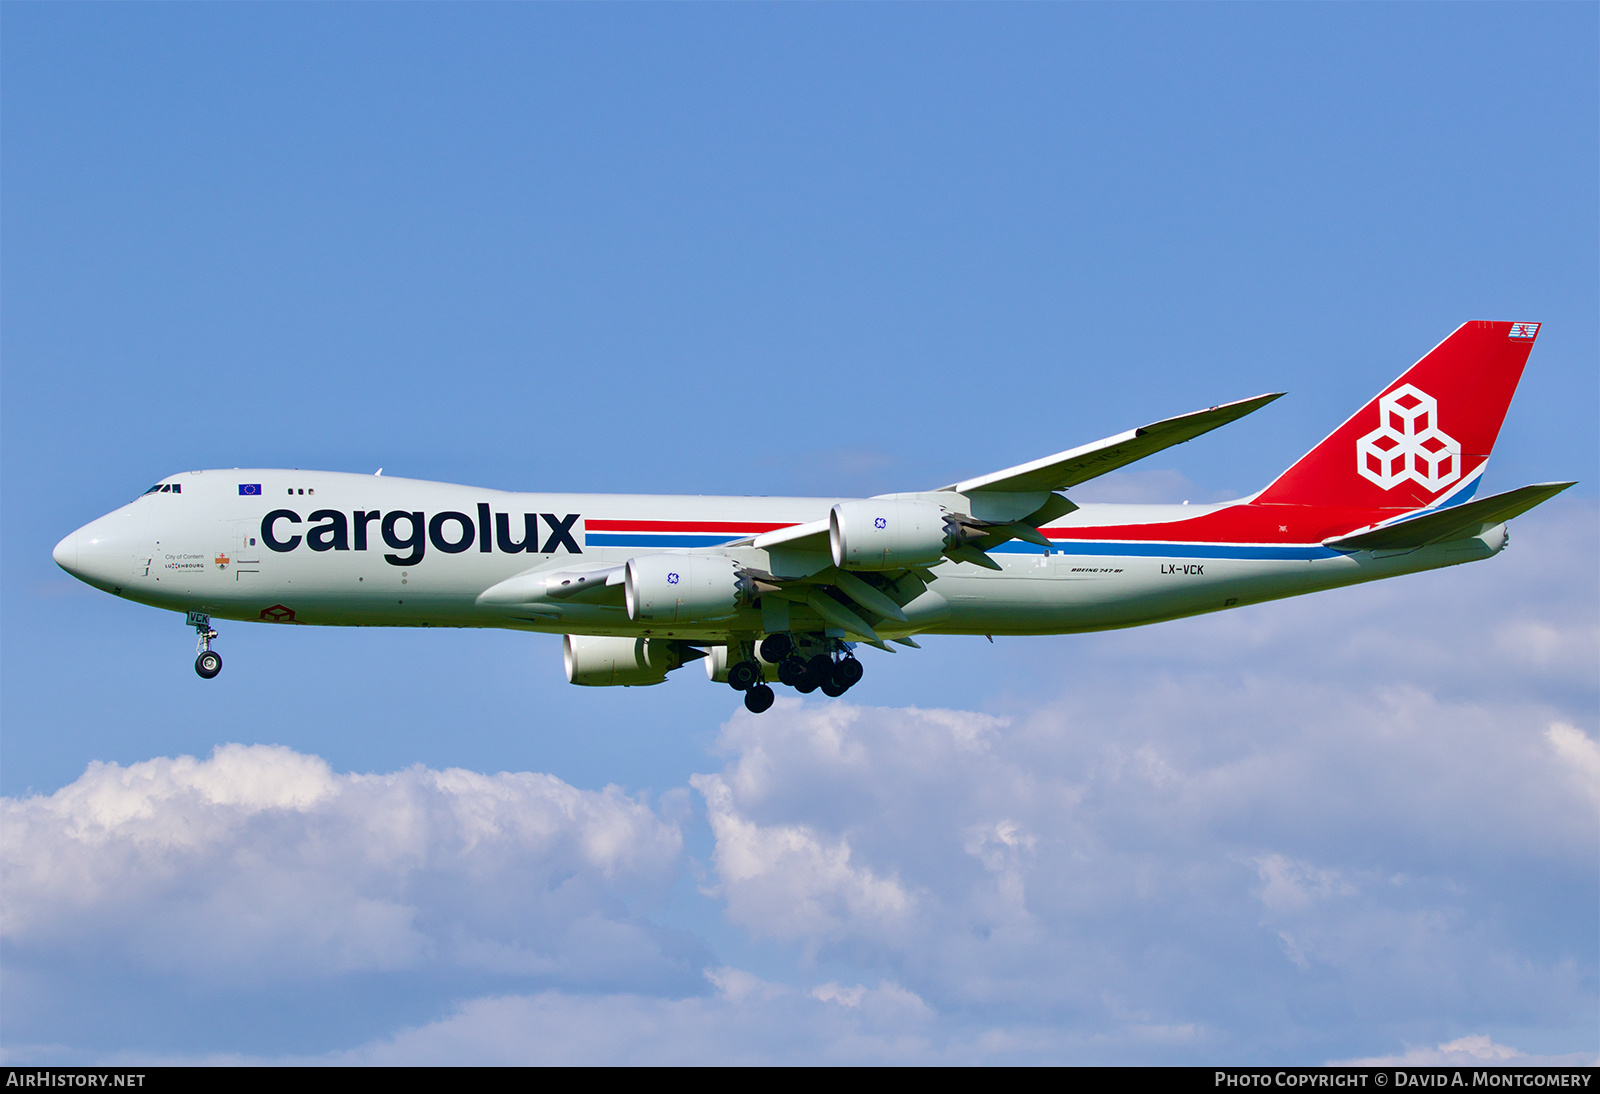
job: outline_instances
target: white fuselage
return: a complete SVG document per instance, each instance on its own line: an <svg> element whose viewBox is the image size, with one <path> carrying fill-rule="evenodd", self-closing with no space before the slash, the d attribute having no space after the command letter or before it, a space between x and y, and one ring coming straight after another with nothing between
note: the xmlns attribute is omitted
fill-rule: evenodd
<svg viewBox="0 0 1600 1094"><path fill-rule="evenodd" d="M630 620L618 597L544 604L520 613L481 599L486 590L527 571L599 571L647 553L716 551L756 570L771 570L775 556L753 546L726 546L765 530L824 519L839 499L514 493L423 481L333 472L193 471L164 480L181 490L149 493L63 539L54 556L66 569L99 588L153 606L238 620L325 625L495 627L573 634L671 637L708 643L781 629L823 631L828 624L801 603L785 604L781 620L753 605L713 623L663 624ZM1273 545L1189 543L1146 536L1136 541L1073 539L1107 526L1160 526L1228 508L1217 506L1086 505L1043 527L1052 549L1015 539L991 552L999 571L947 560L930 568L935 579L903 608L907 621L884 620L877 630L884 638L923 634L1051 634L1131 626L1489 557L1506 543L1503 525L1474 538L1401 552L1336 552L1315 543ZM809 564L821 572L830 564L825 555Z"/></svg>

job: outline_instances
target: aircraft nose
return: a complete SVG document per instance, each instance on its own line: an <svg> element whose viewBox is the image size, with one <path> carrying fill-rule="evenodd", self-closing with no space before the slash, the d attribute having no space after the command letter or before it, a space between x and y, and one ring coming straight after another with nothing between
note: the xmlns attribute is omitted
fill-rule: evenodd
<svg viewBox="0 0 1600 1094"><path fill-rule="evenodd" d="M62 569L76 577L81 577L78 568L78 545L79 531L74 531L62 539L55 547L52 553L53 559Z"/></svg>
<svg viewBox="0 0 1600 1094"><path fill-rule="evenodd" d="M51 553L54 561L72 576L96 587L110 589L125 584L131 572L131 561L143 526L138 514L131 513L124 507L74 531L59 542Z"/></svg>

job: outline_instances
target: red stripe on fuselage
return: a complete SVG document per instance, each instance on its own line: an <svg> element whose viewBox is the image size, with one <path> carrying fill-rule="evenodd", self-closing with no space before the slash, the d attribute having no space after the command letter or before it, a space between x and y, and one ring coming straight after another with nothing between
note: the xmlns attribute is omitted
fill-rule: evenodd
<svg viewBox="0 0 1600 1094"><path fill-rule="evenodd" d="M1073 525L1041 528L1047 539L1088 541L1107 540L1247 544L1293 544L1316 543L1366 527L1406 512L1411 508L1372 509L1253 503L1234 506L1192 518L1152 523L1109 525Z"/></svg>
<svg viewBox="0 0 1600 1094"><path fill-rule="evenodd" d="M698 532L702 533L759 534L794 526L793 522L672 521L605 520L590 519L585 521L585 530L597 532Z"/></svg>

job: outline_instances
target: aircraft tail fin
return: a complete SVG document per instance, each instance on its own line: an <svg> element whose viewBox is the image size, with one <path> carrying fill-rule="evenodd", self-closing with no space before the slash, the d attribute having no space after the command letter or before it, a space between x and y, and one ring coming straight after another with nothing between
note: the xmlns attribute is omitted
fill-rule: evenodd
<svg viewBox="0 0 1600 1094"><path fill-rule="evenodd" d="M1416 509L1467 500L1476 488L1539 330L1539 323L1472 321L1461 326L1258 495L1258 504L1306 504L1366 509Z"/></svg>

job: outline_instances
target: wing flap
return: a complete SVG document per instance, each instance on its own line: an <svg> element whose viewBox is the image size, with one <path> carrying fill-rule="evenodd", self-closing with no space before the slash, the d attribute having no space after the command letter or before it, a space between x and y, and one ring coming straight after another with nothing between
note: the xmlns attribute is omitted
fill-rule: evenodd
<svg viewBox="0 0 1600 1094"><path fill-rule="evenodd" d="M1074 486L1239 419L1282 396L1281 392L1266 394L1159 421L1041 459L946 486L943 490L964 493L979 491L1056 491Z"/></svg>
<svg viewBox="0 0 1600 1094"><path fill-rule="evenodd" d="M1475 536L1531 509L1573 485L1573 481L1529 485L1500 494L1432 512L1371 530L1326 540L1323 545L1342 551L1408 549Z"/></svg>

